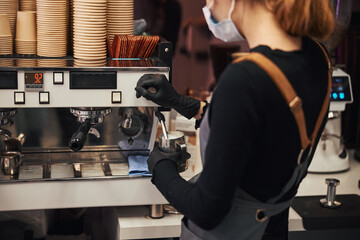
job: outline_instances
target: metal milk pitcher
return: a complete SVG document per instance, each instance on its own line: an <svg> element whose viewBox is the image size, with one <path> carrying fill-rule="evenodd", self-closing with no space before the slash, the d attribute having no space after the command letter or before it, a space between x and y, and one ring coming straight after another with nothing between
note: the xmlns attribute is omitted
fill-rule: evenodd
<svg viewBox="0 0 360 240"><path fill-rule="evenodd" d="M24 134L20 134L17 138L11 138L8 136L5 137L6 141L1 139L2 145L1 143L0 162L1 169L4 175L10 175L12 176L19 173L19 168L22 163L24 159L24 155L22 152L22 144L24 143L25 139L25 138Z"/></svg>
<svg viewBox="0 0 360 240"><path fill-rule="evenodd" d="M24 157L24 156L21 152L13 151L6 151L1 157L1 169L4 175L10 175L12 176L19 173L19 168L23 161Z"/></svg>
<svg viewBox="0 0 360 240"><path fill-rule="evenodd" d="M164 136L162 132L159 137L159 147L161 151L170 153L173 152L181 152L181 158L177 163L179 172L182 172L188 169L188 162L186 157L187 153L187 147L185 141L184 133L179 131L170 131L167 133L168 137L167 140Z"/></svg>

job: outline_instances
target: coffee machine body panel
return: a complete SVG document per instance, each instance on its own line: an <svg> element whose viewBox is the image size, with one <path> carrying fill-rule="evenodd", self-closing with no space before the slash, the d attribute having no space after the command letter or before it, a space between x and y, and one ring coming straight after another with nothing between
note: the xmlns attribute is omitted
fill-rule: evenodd
<svg viewBox="0 0 360 240"><path fill-rule="evenodd" d="M153 108L147 107L117 108L111 108L111 113L105 117L103 122L93 127L101 134L99 138L92 134L88 134L84 147L80 152L91 151L89 152L102 151L147 151L153 148L156 130L152 129L157 126L157 118L154 119ZM26 136L22 149L24 153L35 153L61 152L65 153L73 151L69 147L69 142L74 132L79 128L80 124L77 119L69 110L69 108L22 108L17 110L14 120L14 124L2 126L16 136L22 133ZM130 133L121 127L126 118L124 111L129 109L132 110L133 127Z"/></svg>
<svg viewBox="0 0 360 240"><path fill-rule="evenodd" d="M0 108L55 108L78 107L153 107L157 105L143 98L136 98L135 88L137 83L141 76L148 73L157 74L164 74L169 80L169 68L165 67L146 69L139 71L135 69L111 69L61 70L45 70L39 69L38 71L30 70L19 70L16 75L11 76L12 79L7 79L9 84L0 88Z"/></svg>

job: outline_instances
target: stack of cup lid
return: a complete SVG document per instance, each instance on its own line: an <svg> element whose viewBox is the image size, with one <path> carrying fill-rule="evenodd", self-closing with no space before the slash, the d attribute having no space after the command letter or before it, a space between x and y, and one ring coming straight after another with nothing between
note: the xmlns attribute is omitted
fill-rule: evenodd
<svg viewBox="0 0 360 240"><path fill-rule="evenodd" d="M134 6L134 0L108 0L107 7L107 34L112 42L114 35L133 35L133 28Z"/></svg>
<svg viewBox="0 0 360 240"><path fill-rule="evenodd" d="M36 54L36 12L34 11L18 11L17 16L16 32L15 45L15 49L16 53L21 54Z"/></svg>
<svg viewBox="0 0 360 240"><path fill-rule="evenodd" d="M74 0L73 10L74 14L73 23L73 32L74 36L73 47L74 57L78 59L98 60L105 59L107 55L106 48L106 6L107 0Z"/></svg>
<svg viewBox="0 0 360 240"><path fill-rule="evenodd" d="M12 36L10 28L10 26L7 14L0 14L0 55L8 55L13 53L13 45Z"/></svg>
<svg viewBox="0 0 360 240"><path fill-rule="evenodd" d="M18 8L18 0L0 0L0 14L7 14L8 16L12 36L16 35L15 34L16 19Z"/></svg>
<svg viewBox="0 0 360 240"><path fill-rule="evenodd" d="M50 57L63 57L67 55L67 27L68 23L67 10L66 12L68 1L66 0L36 0L37 18L37 53L39 56Z"/></svg>
<svg viewBox="0 0 360 240"><path fill-rule="evenodd" d="M23 11L36 11L36 0L20 0L20 10Z"/></svg>

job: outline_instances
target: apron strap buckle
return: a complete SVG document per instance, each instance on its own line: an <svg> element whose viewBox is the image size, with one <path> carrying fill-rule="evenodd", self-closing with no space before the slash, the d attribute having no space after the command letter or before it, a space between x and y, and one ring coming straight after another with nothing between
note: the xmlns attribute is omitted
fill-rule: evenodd
<svg viewBox="0 0 360 240"><path fill-rule="evenodd" d="M264 210L265 209L258 209L256 212L255 217L256 221L260 223L264 222L268 220L268 216L265 215Z"/></svg>
<svg viewBox="0 0 360 240"><path fill-rule="evenodd" d="M291 108L292 113L294 113L301 109L302 107L302 103L301 99L297 96L289 103L290 110Z"/></svg>

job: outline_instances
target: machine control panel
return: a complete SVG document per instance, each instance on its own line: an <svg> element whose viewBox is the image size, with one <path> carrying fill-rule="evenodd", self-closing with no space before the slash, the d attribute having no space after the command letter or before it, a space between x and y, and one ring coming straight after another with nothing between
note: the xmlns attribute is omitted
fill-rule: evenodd
<svg viewBox="0 0 360 240"><path fill-rule="evenodd" d="M332 77L332 83L330 97L330 111L344 111L346 106L346 104L352 103L353 101L353 96L352 92L351 79L349 74L338 68L334 68L333 74Z"/></svg>
<svg viewBox="0 0 360 240"><path fill-rule="evenodd" d="M42 72L25 72L24 78L25 80L25 89L28 90L41 90L43 89L44 81L44 73Z"/></svg>
<svg viewBox="0 0 360 240"><path fill-rule="evenodd" d="M352 101L351 97L350 86L350 81L349 77L345 76L336 76L332 78L332 82L331 95L330 97L331 101L341 101L350 102Z"/></svg>
<svg viewBox="0 0 360 240"><path fill-rule="evenodd" d="M44 108L89 107L154 107L158 105L143 98L136 98L136 93L135 89L137 82L144 74L152 73L164 74L168 79L169 75L169 67L160 67L155 69L142 69L140 72L137 68L121 69L48 69L31 70L5 71L0 71L0 104L0 108ZM2 84L2 80L7 80Z"/></svg>

